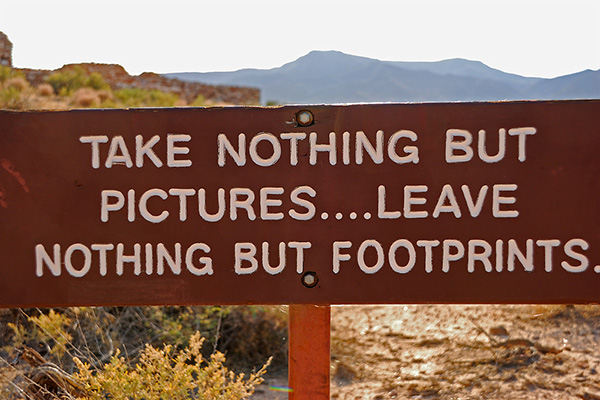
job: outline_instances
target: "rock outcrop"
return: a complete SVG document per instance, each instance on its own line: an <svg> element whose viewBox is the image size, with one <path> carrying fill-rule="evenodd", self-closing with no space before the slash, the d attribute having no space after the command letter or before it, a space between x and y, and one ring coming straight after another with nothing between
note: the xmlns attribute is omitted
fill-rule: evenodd
<svg viewBox="0 0 600 400"><path fill-rule="evenodd" d="M217 104L258 105L260 101L260 90L255 88L228 86L218 86L167 78L154 73L147 72L137 76L130 76L122 66L115 64L82 63L66 65L56 71L63 71L77 67L84 69L87 73L99 73L113 90L134 87L146 89L155 89L176 94L183 99L190 103L200 96L208 103ZM55 71L22 69L27 79L36 86L44 82L45 78Z"/></svg>
<svg viewBox="0 0 600 400"><path fill-rule="evenodd" d="M8 38L3 32L0 32L0 65L5 66L12 67L12 49L13 45Z"/></svg>

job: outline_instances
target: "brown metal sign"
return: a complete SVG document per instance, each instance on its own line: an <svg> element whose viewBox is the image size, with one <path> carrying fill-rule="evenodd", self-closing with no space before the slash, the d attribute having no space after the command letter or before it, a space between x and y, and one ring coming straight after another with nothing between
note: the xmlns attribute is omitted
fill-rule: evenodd
<svg viewBox="0 0 600 400"><path fill-rule="evenodd" d="M265 108L156 109L0 113L0 307L92 305L298 303L521 303L600 302L599 170L600 132L600 101L582 101L324 106Z"/></svg>

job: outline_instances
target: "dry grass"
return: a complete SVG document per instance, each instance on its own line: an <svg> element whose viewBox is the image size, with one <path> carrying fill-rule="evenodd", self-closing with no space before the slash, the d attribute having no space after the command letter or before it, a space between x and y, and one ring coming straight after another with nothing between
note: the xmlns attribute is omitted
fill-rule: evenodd
<svg viewBox="0 0 600 400"><path fill-rule="evenodd" d="M97 91L91 88L85 87L78 89L73 93L72 100L74 106L78 108L86 108L95 107L99 106L101 101Z"/></svg>
<svg viewBox="0 0 600 400"><path fill-rule="evenodd" d="M30 87L29 83L25 78L18 76L19 77L8 78L10 79L6 80L3 86L6 88L14 88L21 92L25 91Z"/></svg>
<svg viewBox="0 0 600 400"><path fill-rule="evenodd" d="M37 93L39 96L46 97L52 96L54 95L54 91L53 87L49 84L45 83L41 84L37 87Z"/></svg>
<svg viewBox="0 0 600 400"><path fill-rule="evenodd" d="M113 93L109 90L101 89L96 92L99 98L101 103L105 102L106 101L112 101L114 98Z"/></svg>

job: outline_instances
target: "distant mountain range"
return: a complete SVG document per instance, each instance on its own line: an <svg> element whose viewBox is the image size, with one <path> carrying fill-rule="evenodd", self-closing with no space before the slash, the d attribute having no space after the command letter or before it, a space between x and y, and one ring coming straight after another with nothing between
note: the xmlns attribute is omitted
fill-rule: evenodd
<svg viewBox="0 0 600 400"><path fill-rule="evenodd" d="M481 62L462 59L452 59L436 62L391 62L349 55L335 51L314 51L296 60L277 68L265 70L247 69L231 72L198 73L190 72L165 74L166 77L215 85L249 86L261 89L263 103L271 101L283 104L353 103L358 102L412 102L445 101L487 101L541 99L600 99L600 70L588 70L551 79L531 78L503 72L489 67Z"/></svg>

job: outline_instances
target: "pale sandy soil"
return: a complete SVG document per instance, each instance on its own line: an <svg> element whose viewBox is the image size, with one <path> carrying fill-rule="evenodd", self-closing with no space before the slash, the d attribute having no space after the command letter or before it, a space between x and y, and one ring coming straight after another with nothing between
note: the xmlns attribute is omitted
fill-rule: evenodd
<svg viewBox="0 0 600 400"><path fill-rule="evenodd" d="M332 363L331 399L366 399L403 399L600 399L600 306L472 306L410 305L406 306L345 306L332 308ZM270 379L256 391L253 400L270 400L287 399L287 394L269 389L269 386L286 386L285 375Z"/></svg>

